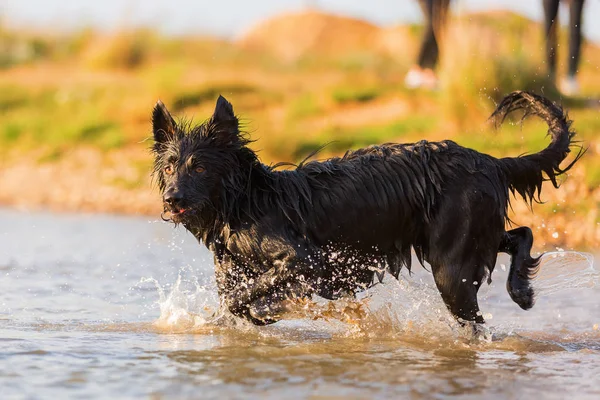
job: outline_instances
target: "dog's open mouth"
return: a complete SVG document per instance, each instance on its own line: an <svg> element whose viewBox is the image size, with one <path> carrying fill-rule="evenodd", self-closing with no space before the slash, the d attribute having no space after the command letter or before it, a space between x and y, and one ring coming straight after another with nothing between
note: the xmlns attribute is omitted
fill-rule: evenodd
<svg viewBox="0 0 600 400"><path fill-rule="evenodd" d="M166 221L170 221L177 222L177 221L182 219L184 215L190 211L190 209L188 208L177 208L165 207L162 214L161 213L161 218Z"/></svg>

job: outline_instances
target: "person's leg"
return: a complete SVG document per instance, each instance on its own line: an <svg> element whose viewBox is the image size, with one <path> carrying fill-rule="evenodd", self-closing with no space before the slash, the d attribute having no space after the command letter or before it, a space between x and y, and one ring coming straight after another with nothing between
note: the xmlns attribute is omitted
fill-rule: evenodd
<svg viewBox="0 0 600 400"><path fill-rule="evenodd" d="M556 56L557 38L558 20L557 20L559 4L559 0L543 0L544 16L544 26L546 38L546 59L549 76L554 80L556 71Z"/></svg>
<svg viewBox="0 0 600 400"><path fill-rule="evenodd" d="M406 76L405 81L406 86L410 88L424 87L432 89L437 86L437 78L434 72L436 66L439 58L439 35L447 15L450 2L450 0L419 0L424 16L424 31L420 50L418 56L416 65L411 68Z"/></svg>
<svg viewBox="0 0 600 400"><path fill-rule="evenodd" d="M568 95L576 95L579 91L579 86L576 77L580 56L580 50L582 37L581 32L582 16L582 12L584 0L570 0L569 33L569 55L567 76L560 81L560 89L563 94Z"/></svg>
<svg viewBox="0 0 600 400"><path fill-rule="evenodd" d="M420 4L425 18L425 30L418 59L418 65L423 69L434 69L439 59L439 36L447 18L450 0L420 0Z"/></svg>
<svg viewBox="0 0 600 400"><path fill-rule="evenodd" d="M434 28L433 10L435 2L435 0L421 0L419 1L424 17L424 31L417 61L417 63L421 69L427 69L425 68L433 69L437 61L438 53L438 47L435 35Z"/></svg>
<svg viewBox="0 0 600 400"><path fill-rule="evenodd" d="M584 0L571 0L570 5L570 25L569 54L568 73L569 77L574 77L577 73L578 65L580 57L580 51L582 36L581 32L582 18L582 13L584 2Z"/></svg>

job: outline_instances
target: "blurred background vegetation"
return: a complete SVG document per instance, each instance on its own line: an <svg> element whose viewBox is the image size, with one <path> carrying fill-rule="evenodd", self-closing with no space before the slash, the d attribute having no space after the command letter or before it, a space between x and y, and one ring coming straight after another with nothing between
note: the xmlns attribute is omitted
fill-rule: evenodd
<svg viewBox="0 0 600 400"><path fill-rule="evenodd" d="M316 158L340 154L346 150L383 142L453 139L463 145L498 156L513 155L540 150L547 145L546 127L539 121L508 125L496 133L487 120L496 103L504 94L517 89L537 90L564 105L575 122L574 126L588 151L560 192L546 191L549 205L538 207L532 218L519 204L515 208L520 223L534 223L546 232L547 241L560 244L567 233L572 243L600 244L599 216L600 152L600 47L585 41L580 66L581 95L576 98L562 97L548 77L543 60L543 38L540 24L511 12L488 12L453 16L443 37L440 70L441 86L435 91L408 90L403 86L404 75L416 57L422 30L421 25L405 25L383 28L364 21L310 10L276 16L260 23L234 41L202 36L165 36L149 29L135 28L103 33L90 29L67 33L14 29L0 24L0 171L0 203L82 210L153 213L160 208L157 193L150 188L150 114L155 101L161 98L174 114L200 122L209 117L219 93L231 100L246 129L256 141L253 145L265 163L297 160L326 143L330 143ZM566 33L561 31L561 43L566 43ZM553 222L544 222L551 214Z"/></svg>

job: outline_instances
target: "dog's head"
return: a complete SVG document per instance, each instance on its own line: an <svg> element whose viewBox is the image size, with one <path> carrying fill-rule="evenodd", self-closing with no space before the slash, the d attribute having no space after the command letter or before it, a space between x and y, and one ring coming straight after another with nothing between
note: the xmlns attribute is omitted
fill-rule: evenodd
<svg viewBox="0 0 600 400"><path fill-rule="evenodd" d="M164 212L170 214L169 219L176 223L185 222L192 217L196 220L211 212L217 212L222 208L224 192L232 190L231 185L241 185L239 177L243 156L249 151L245 146L249 141L240 133L238 119L234 114L232 106L224 97L220 96L217 101L215 110L211 118L199 125L193 126L188 123L176 123L162 101L158 101L153 111L152 119L154 142L153 151L155 155L154 176L162 193Z"/></svg>

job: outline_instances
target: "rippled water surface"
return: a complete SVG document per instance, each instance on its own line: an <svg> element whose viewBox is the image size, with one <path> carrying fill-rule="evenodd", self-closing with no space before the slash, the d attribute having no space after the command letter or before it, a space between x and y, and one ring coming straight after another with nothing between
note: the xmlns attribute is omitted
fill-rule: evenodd
<svg viewBox="0 0 600 400"><path fill-rule="evenodd" d="M429 273L417 265L414 273L376 286L358 301L329 303L315 299L314 303L302 305L290 319L261 329L215 313L218 308L211 255L183 230L146 218L30 213L0 209L0 398L204 398L447 398L451 397L600 399L600 290L597 270L590 255L574 253L547 254L536 285L540 294L533 311L522 311L505 293L506 259L500 259L493 276L494 282L480 291L480 304L495 339L492 343L474 344L446 312Z"/></svg>

